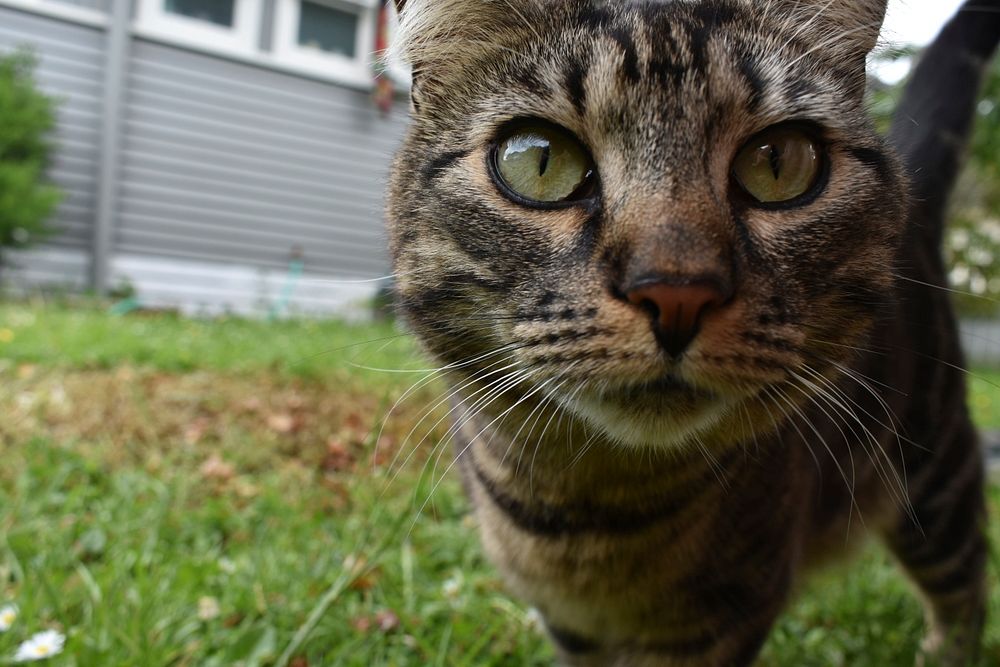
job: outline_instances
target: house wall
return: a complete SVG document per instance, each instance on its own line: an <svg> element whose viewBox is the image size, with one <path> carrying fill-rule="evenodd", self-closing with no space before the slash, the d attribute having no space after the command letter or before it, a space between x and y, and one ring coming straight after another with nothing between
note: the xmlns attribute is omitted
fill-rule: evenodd
<svg viewBox="0 0 1000 667"><path fill-rule="evenodd" d="M390 158L402 131L405 115L398 111L387 119L381 119L368 94L141 40L134 43L126 94L124 139L120 165L120 201L114 246L119 252L181 257L279 269L287 266L293 254L302 253L308 273L372 278L386 272L382 218L382 197Z"/></svg>
<svg viewBox="0 0 1000 667"><path fill-rule="evenodd" d="M130 282L146 304L191 310L254 313L272 310L276 299L293 311L342 311L345 304L373 294L377 282L358 282L388 274L381 206L389 164L406 122L406 104L401 102L386 116L376 109L369 92L216 54L209 54L132 34L124 67L118 152L113 159L116 186L111 218L112 248L109 271L113 284ZM68 194L54 219L59 234L38 250L22 255L15 276L20 284L85 284L94 241L101 145L106 29L0 4L0 53L27 44L40 58L37 74L42 89L60 99L57 155L49 176ZM292 260L304 262L304 275L298 277Z"/></svg>
<svg viewBox="0 0 1000 667"><path fill-rule="evenodd" d="M1000 369L1000 321L994 320L967 320L960 323L960 329L962 344L970 366L985 367L995 369Z"/></svg>

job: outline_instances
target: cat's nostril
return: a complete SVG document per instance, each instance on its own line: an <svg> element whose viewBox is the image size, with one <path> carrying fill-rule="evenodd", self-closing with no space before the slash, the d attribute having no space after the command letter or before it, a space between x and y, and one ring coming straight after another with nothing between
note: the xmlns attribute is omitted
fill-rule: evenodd
<svg viewBox="0 0 1000 667"><path fill-rule="evenodd" d="M702 318L709 310L723 306L728 298L718 287L706 282L682 285L678 285L662 280L642 281L625 293L630 303L649 312L652 317L654 328L661 344L673 357L681 356L697 335Z"/></svg>

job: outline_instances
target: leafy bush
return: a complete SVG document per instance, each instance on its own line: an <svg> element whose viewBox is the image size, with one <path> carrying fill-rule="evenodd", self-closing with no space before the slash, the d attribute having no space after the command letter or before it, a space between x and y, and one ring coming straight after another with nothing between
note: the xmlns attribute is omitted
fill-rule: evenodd
<svg viewBox="0 0 1000 667"><path fill-rule="evenodd" d="M49 136L56 123L55 101L38 90L34 79L35 59L30 52L21 51L6 55L0 55L0 268L4 267L4 250L26 247L50 234L52 230L46 223L61 198L59 190L45 182L44 173L53 149Z"/></svg>
<svg viewBox="0 0 1000 667"><path fill-rule="evenodd" d="M1000 311L1000 59L996 59L987 71L976 112L975 127L966 156L966 163L951 199L948 224L944 240L944 251L952 287L956 290L954 301L960 313L967 317L995 317ZM893 112L907 82L890 85L875 81L872 87L871 106L878 128L884 132L888 129ZM914 61L920 57L920 50L914 47L905 47L886 51L875 57L887 61L904 60Z"/></svg>
<svg viewBox="0 0 1000 667"><path fill-rule="evenodd" d="M977 110L976 126L969 152L966 170L959 182L952 204L952 219L947 240L947 255L952 268L951 277L953 285L964 292L956 301L965 314L983 316L996 315L1000 301L1000 61L995 61L988 71Z"/></svg>

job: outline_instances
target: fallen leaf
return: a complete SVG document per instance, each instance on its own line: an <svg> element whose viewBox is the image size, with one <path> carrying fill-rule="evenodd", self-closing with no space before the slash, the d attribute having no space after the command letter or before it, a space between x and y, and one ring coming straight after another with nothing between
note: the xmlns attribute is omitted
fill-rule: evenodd
<svg viewBox="0 0 1000 667"><path fill-rule="evenodd" d="M332 471L339 472L349 470L353 465L355 461L354 457L343 441L338 438L330 438L327 443L326 454L322 463L322 468L327 471Z"/></svg>
<svg viewBox="0 0 1000 667"><path fill-rule="evenodd" d="M252 413L259 412L262 407L262 400L258 397L251 397L241 402L240 407L243 411Z"/></svg>
<svg viewBox="0 0 1000 667"><path fill-rule="evenodd" d="M241 624L245 619L245 615L237 612L230 615L223 620L223 626L227 628L233 628Z"/></svg>
<svg viewBox="0 0 1000 667"><path fill-rule="evenodd" d="M350 588L357 591L366 591L371 589L376 585L379 574L379 569L377 566L369 569L367 559L363 556L348 555L344 561L344 567L352 578Z"/></svg>
<svg viewBox="0 0 1000 667"><path fill-rule="evenodd" d="M286 435L291 433L297 429L297 422L293 415L286 413L274 413L267 416L267 425L269 429L279 434Z"/></svg>
<svg viewBox="0 0 1000 667"><path fill-rule="evenodd" d="M377 578L374 572L370 572L355 578L350 585L350 589L360 592L368 591L374 588L377 583Z"/></svg>
<svg viewBox="0 0 1000 667"><path fill-rule="evenodd" d="M364 419L358 412L351 411L344 419L343 424L345 428L353 430L362 430Z"/></svg>
<svg viewBox="0 0 1000 667"><path fill-rule="evenodd" d="M377 612L375 617L375 621L380 631L384 633L389 633L399 628L400 624L400 619L392 610L388 609Z"/></svg>
<svg viewBox="0 0 1000 667"><path fill-rule="evenodd" d="M395 458L397 451L396 440L387 435L382 435L378 441L373 456L373 464L380 467L385 465Z"/></svg>
<svg viewBox="0 0 1000 667"><path fill-rule="evenodd" d="M210 425L209 420L203 417L199 417L185 427L183 434L183 438L185 443L190 446L198 444L203 438Z"/></svg>
<svg viewBox="0 0 1000 667"><path fill-rule="evenodd" d="M205 479L222 482L227 482L233 479L235 475L235 470L233 466L221 459L220 455L214 454L202 464L199 470L200 473Z"/></svg>
<svg viewBox="0 0 1000 667"><path fill-rule="evenodd" d="M244 499L251 499L257 497L259 494L259 490L257 486L246 480L237 480L235 484L235 491L238 496Z"/></svg>

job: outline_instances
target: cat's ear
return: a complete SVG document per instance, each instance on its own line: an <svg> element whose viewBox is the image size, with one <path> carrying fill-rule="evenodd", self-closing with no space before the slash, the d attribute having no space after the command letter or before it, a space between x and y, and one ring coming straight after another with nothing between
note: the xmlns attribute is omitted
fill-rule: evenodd
<svg viewBox="0 0 1000 667"><path fill-rule="evenodd" d="M854 60L862 59L876 46L884 19L888 2L884 0L780 0L766 4L770 20L787 21L791 31L798 35L807 37L817 50L822 50L836 57ZM759 0L748 0L756 5Z"/></svg>
<svg viewBox="0 0 1000 667"><path fill-rule="evenodd" d="M502 0L394 0L400 16L399 38L393 48L402 60L410 64L414 75L412 91L414 104L419 106L422 100L437 91L447 91L453 78L466 72L471 63L488 61L491 54L503 49L510 36L537 20L532 13L538 0L519 0L516 4Z"/></svg>

